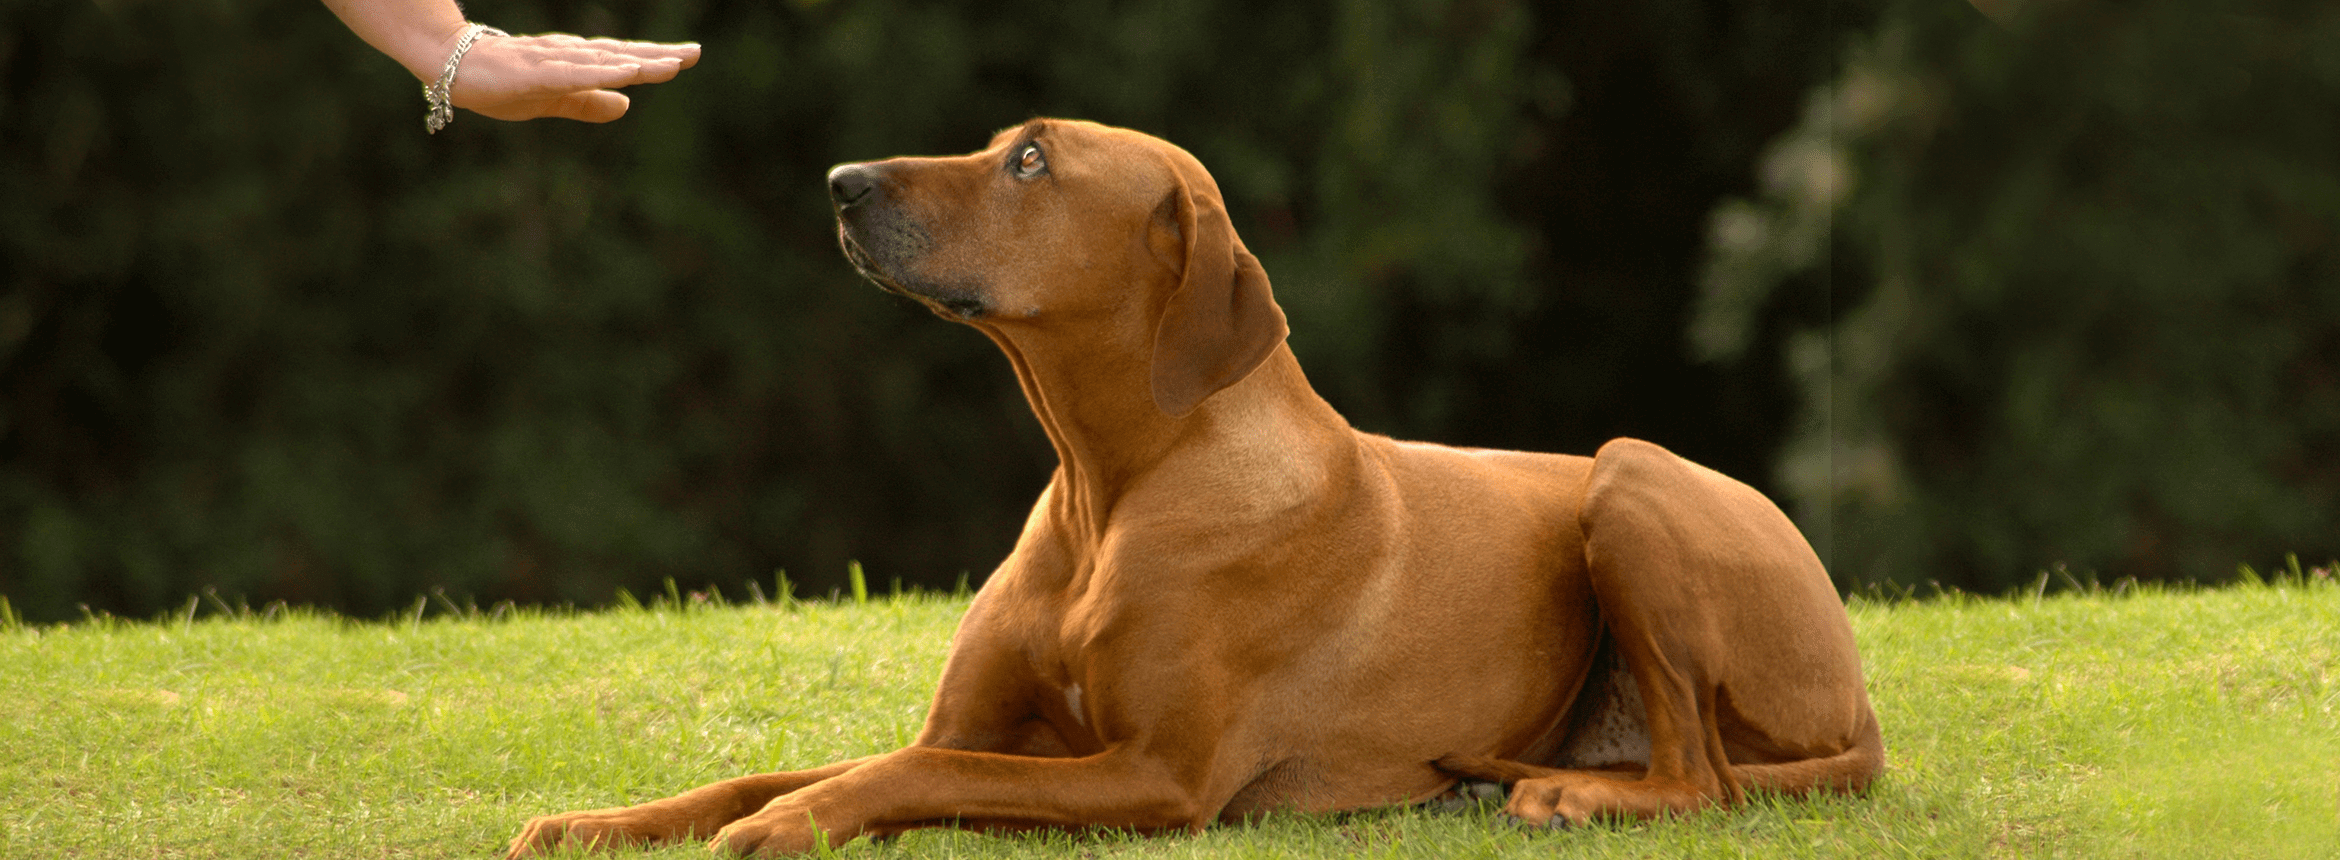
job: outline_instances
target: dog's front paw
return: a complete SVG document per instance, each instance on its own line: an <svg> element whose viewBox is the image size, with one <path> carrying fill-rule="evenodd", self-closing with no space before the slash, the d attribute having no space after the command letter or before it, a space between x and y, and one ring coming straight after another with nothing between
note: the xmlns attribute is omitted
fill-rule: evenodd
<svg viewBox="0 0 2340 860"><path fill-rule="evenodd" d="M816 826L813 817L805 811L776 803L759 812L726 825L708 844L709 851L718 855L750 857L782 857L813 852L828 840L826 833Z"/></svg>
<svg viewBox="0 0 2340 860"><path fill-rule="evenodd" d="M638 815L631 808L611 808L540 816L531 819L511 842L506 856L507 860L539 856L566 845L594 851L637 845L655 841L655 836L644 832Z"/></svg>

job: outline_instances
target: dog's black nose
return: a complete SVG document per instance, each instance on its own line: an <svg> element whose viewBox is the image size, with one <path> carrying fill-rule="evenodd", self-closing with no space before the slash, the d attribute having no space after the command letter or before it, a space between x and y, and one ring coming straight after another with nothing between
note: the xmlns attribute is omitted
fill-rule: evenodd
<svg viewBox="0 0 2340 860"><path fill-rule="evenodd" d="M867 164L854 163L835 166L828 174L829 188L834 206L840 210L849 208L869 198L878 186L878 171Z"/></svg>

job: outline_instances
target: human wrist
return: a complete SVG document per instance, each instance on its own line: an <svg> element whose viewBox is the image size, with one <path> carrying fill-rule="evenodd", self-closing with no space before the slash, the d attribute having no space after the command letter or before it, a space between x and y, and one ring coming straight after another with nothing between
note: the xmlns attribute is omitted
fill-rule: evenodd
<svg viewBox="0 0 2340 860"><path fill-rule="evenodd" d="M447 61L471 23L458 16L450 22L433 21L427 26L419 26L413 29L400 50L391 55L423 84L430 84L439 78Z"/></svg>
<svg viewBox="0 0 2340 860"><path fill-rule="evenodd" d="M481 37L507 35L504 31L479 23L467 23L458 33L453 45L436 78L424 84L423 91L427 104L425 125L428 132L434 134L453 119L453 87L463 59Z"/></svg>

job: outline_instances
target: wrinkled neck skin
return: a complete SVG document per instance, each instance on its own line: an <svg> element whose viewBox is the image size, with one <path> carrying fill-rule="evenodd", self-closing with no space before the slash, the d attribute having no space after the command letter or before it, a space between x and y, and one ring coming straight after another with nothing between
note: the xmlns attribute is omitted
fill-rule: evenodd
<svg viewBox="0 0 2340 860"><path fill-rule="evenodd" d="M1340 460L1338 446L1349 442L1346 421L1311 390L1288 346L1280 344L1250 375L1207 398L1185 416L1168 416L1156 405L1151 388L1151 327L1131 322L1084 330L1109 336L1077 339L1055 336L1049 322L977 320L973 324L993 339L1011 361L1028 401L1061 460L1048 501L1067 515L1058 522L1078 527L1090 541L1102 535L1118 501L1156 470L1192 464L1240 464L1248 477L1273 480L1275 469L1301 470Z"/></svg>

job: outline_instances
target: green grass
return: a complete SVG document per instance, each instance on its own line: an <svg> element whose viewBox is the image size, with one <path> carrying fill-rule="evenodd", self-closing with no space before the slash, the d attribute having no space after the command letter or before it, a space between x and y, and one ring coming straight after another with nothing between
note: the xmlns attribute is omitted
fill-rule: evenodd
<svg viewBox="0 0 2340 860"><path fill-rule="evenodd" d="M901 745L915 732L963 599L912 595L854 603L728 606L680 601L587 614L522 612L357 622L301 611L262 617L239 613L37 627L0 623L0 857L490 857L529 815L639 801L738 773L810 765ZM2340 844L2340 585L2297 582L2216 590L1855 603L1852 611L1890 750L1889 771L1866 797L1779 801L1665 821L1530 835L1498 825L1489 815L1403 811L1272 818L1261 824L1149 839L1110 834L997 838L932 830L882 846L856 841L840 853L866 857L2080 857L2335 857ZM621 856L697 857L695 847Z"/></svg>

